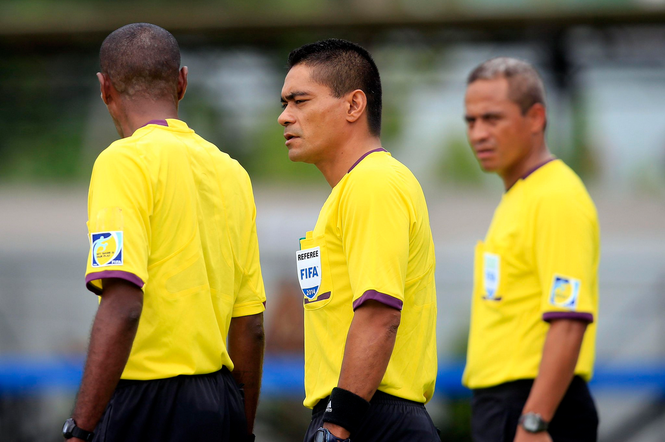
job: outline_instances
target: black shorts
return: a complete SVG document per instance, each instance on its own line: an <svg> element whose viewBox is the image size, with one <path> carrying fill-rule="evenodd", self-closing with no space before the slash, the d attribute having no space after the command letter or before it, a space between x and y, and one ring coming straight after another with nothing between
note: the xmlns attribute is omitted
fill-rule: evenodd
<svg viewBox="0 0 665 442"><path fill-rule="evenodd" d="M366 419L358 431L350 436L353 442L439 442L440 438L437 430L423 404L396 397L377 390L370 402L371 405ZM316 431L323 423L323 415L329 398L320 400L313 410L312 419L303 442L312 442Z"/></svg>
<svg viewBox="0 0 665 442"><path fill-rule="evenodd" d="M204 375L180 376L164 379L145 381L121 380L95 430L94 442L175 442L244 441L247 436L247 429L242 392L228 369L224 368L217 372Z"/></svg>
<svg viewBox="0 0 665 442"><path fill-rule="evenodd" d="M519 419L530 392L534 380L518 380L493 387L474 390L472 401L472 433L474 442L513 442L516 432ZM581 377L575 376L550 423L548 431L554 442L592 442L597 441L598 417L595 405L586 383Z"/></svg>

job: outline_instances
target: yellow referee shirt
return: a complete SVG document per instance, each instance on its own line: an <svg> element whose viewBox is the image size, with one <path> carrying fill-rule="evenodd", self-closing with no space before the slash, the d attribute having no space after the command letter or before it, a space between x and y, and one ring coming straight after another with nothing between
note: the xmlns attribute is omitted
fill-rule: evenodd
<svg viewBox="0 0 665 442"><path fill-rule="evenodd" d="M348 331L356 308L369 298L401 310L401 320L394 349L385 374L378 389L389 394L425 404L433 395L437 370L437 357L435 337L436 316L435 269L435 255L426 202L419 183L409 170L383 149L364 155L333 189L322 209L315 227L300 243L301 249L296 255L298 277L304 296L305 322L305 406L311 408L320 400L328 396L338 383Z"/></svg>
<svg viewBox="0 0 665 442"><path fill-rule="evenodd" d="M88 226L91 245L86 274L87 288L101 294L101 280L105 278L122 278L143 288L143 309L137 332L122 379L146 380L215 372L225 366L232 370L233 365L226 348L227 333L232 317L258 314L264 310L265 295L261 273L255 223L255 208L250 180L246 172L237 162L197 135L182 121L171 119L154 121L135 131L133 135L115 142L100 154L94 165L89 192L88 209Z"/></svg>
<svg viewBox="0 0 665 442"><path fill-rule="evenodd" d="M571 318L589 322L584 338L575 373L589 381L593 370L598 302L599 229L595 207L582 182L573 171L559 159L547 163L516 183L504 195L495 213L485 241L479 242L476 248L474 286L468 354L463 383L471 389L488 387L519 379L534 379L538 374L544 342L549 326L548 321L559 318Z"/></svg>

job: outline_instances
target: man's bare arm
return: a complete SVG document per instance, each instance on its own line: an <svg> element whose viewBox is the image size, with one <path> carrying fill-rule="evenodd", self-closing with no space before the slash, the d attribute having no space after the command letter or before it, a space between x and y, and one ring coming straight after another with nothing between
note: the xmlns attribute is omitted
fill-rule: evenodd
<svg viewBox="0 0 665 442"><path fill-rule="evenodd" d="M245 410L249 434L253 433L253 428L260 392L265 339L263 325L263 313L259 314L232 318L230 326L228 339L229 345L229 354L234 364L233 376L239 384L244 384Z"/></svg>
<svg viewBox="0 0 665 442"><path fill-rule="evenodd" d="M121 279L104 279L101 301L93 323L88 353L80 389L72 416L79 428L88 431L93 431L104 411L113 393L127 362L136 333L142 310L143 294L142 290L133 284Z"/></svg>
<svg viewBox="0 0 665 442"><path fill-rule="evenodd" d="M401 317L401 311L376 301L371 300L366 302L356 309L347 337L344 355L338 387L351 392L369 401L373 396L385 374L395 344L395 340ZM328 428L335 436L342 438L348 438L350 433L347 429L330 423L325 423L324 427Z"/></svg>
<svg viewBox="0 0 665 442"><path fill-rule="evenodd" d="M558 319L552 321L546 339L543 349L543 353L538 375L534 382L529 396L523 409L523 413L533 412L538 414L548 423L554 415L573 378L587 324L586 322L572 319ZM528 433L519 425L518 427L515 441L550 441L549 435L545 432L539 433Z"/></svg>

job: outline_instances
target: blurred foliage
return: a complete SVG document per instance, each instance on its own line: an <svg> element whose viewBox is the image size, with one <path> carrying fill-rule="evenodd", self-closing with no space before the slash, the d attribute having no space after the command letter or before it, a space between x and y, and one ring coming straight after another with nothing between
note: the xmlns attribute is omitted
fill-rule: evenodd
<svg viewBox="0 0 665 442"><path fill-rule="evenodd" d="M108 115L90 111L98 95L94 73L97 69L97 55L96 51L67 51L27 54L15 52L0 58L0 88L3 98L0 108L0 181L87 181L94 157L108 142L97 134L99 118L104 118L104 124L113 127ZM318 182L323 178L314 166L290 162L278 122L279 108L277 99L285 70L285 59L290 49L322 37L302 33L285 35L273 48L238 47L228 50L216 46L198 47L190 54L199 58L200 67L190 75L190 86L181 107L182 118L201 135L238 160L256 181ZM433 43L417 32L389 33L363 44L371 48L382 73L384 96L382 143L400 159L415 153L404 137L416 131L420 122L409 120L409 113L421 106L430 91L435 94L449 87L441 74L456 62L447 58L447 46ZM465 186L483 186L487 182L472 153L464 135L441 134L433 146L421 146L435 151L426 169L417 173L436 177L444 183ZM588 112L583 101L574 95L564 114L572 113L570 129L558 138L554 151L584 178L593 177L599 169L588 132ZM235 86L238 81L220 82L219 77L242 77L251 73L261 78ZM257 80L262 90L251 90Z"/></svg>
<svg viewBox="0 0 665 442"><path fill-rule="evenodd" d="M82 138L86 128L87 101L89 89L93 85L94 76L83 78L82 74L87 68L94 72L94 61L78 55L61 55L37 57L7 56L0 58L0 92L3 98L0 108L0 159L0 180L7 181L34 179L47 181L80 178L86 174L80 163L83 142Z"/></svg>
<svg viewBox="0 0 665 442"><path fill-rule="evenodd" d="M452 138L447 140L441 150L442 153L440 162L438 166L443 182L453 183L471 186L480 186L483 182L483 173L473 154L466 138Z"/></svg>

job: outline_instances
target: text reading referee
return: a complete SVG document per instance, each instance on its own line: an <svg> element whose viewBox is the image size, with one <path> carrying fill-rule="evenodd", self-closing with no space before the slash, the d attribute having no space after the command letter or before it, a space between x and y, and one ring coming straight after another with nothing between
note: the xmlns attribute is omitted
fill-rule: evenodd
<svg viewBox="0 0 665 442"><path fill-rule="evenodd" d="M255 209L249 176L237 162L200 137L177 117L178 102L184 96L187 84L187 67L180 68L180 52L175 38L164 29L148 24L130 24L115 31L103 42L100 55L101 71L98 75L102 98L122 138L103 151L95 162L89 191L88 224L91 246L86 275L87 287L102 298L94 321L85 369L74 412L62 429L66 439L112 442L250 440L259 391L263 350L262 314L265 300L255 226ZM244 402L238 383L244 384Z"/></svg>
<svg viewBox="0 0 665 442"><path fill-rule="evenodd" d="M426 203L421 187L411 172L382 148L379 136L381 120L381 86L378 69L367 50L347 41L332 39L300 47L288 56L289 69L281 94L283 110L278 122L283 126L290 160L315 164L332 188L313 230L302 239L296 257L298 276L304 296L305 322L305 406L313 408L313 417L305 438L305 442L346 440L350 436L354 442L439 441L437 431L423 406L433 395L437 368L435 336L436 300L434 275L435 256Z"/></svg>
<svg viewBox="0 0 665 442"><path fill-rule="evenodd" d="M474 286L468 356L463 383L474 391L472 405L472 433L475 442L518 441L596 441L598 418L587 384L592 374L598 302L599 231L595 207L582 182L570 168L550 154L545 142L546 112L542 80L531 65L515 59L497 57L482 64L470 73L465 99L468 138L481 167L500 176L506 189L483 242L479 242L476 249Z"/></svg>

